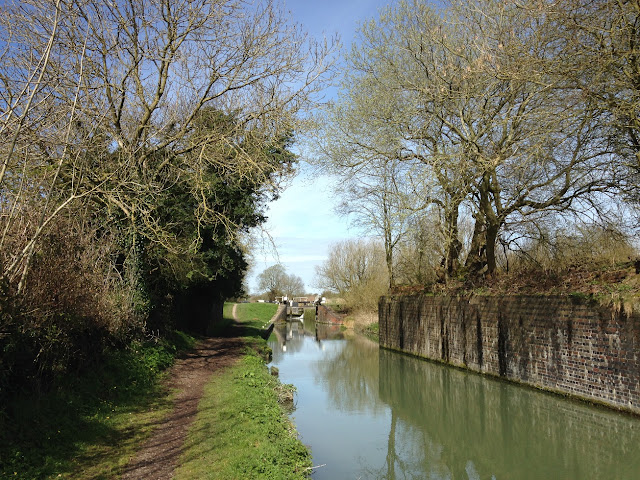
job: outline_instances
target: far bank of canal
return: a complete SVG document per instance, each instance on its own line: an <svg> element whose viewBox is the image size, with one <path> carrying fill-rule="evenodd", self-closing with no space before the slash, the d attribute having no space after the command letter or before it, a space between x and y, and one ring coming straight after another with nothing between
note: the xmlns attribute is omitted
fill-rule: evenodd
<svg viewBox="0 0 640 480"><path fill-rule="evenodd" d="M445 366L432 363L379 348L377 344L362 337L345 339L339 329L307 323L288 323L277 328L268 340L273 352L273 364L279 368L281 381L297 387L296 408L292 416L303 442L311 447L315 466L313 479L401 478L526 480L543 478L632 480L640 478L640 419Z"/></svg>

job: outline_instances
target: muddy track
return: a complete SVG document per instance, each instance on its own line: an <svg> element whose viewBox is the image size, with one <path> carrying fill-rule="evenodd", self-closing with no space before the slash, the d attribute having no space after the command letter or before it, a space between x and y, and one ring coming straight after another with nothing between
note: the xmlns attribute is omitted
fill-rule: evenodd
<svg viewBox="0 0 640 480"><path fill-rule="evenodd" d="M189 427L196 417L199 401L203 395L204 387L214 373L230 366L243 356L244 343L241 337L235 336L226 338L210 338L200 341L195 349L178 359L170 371L166 386L176 392L172 413L160 423L135 457L129 462L121 478L128 480L142 480L171 479L180 457Z"/></svg>

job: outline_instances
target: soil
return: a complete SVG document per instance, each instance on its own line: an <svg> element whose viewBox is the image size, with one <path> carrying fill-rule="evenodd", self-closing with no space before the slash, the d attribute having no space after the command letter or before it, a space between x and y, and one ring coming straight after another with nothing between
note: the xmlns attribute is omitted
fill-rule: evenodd
<svg viewBox="0 0 640 480"><path fill-rule="evenodd" d="M189 427L196 417L199 401L203 395L204 387L214 373L231 366L242 357L244 350L244 340L232 331L230 337L222 338L208 338L199 342L195 349L178 359L170 371L167 381L167 387L176 393L172 412L153 432L136 456L129 462L121 478L128 480L163 480L173 478L173 473L178 464ZM232 314L235 319L235 306Z"/></svg>
<svg viewBox="0 0 640 480"><path fill-rule="evenodd" d="M525 271L510 275L502 275L488 282L488 288L504 294L555 294L559 295L576 294L598 297L614 294L625 294L636 297L640 292L640 277L633 262L614 264L571 265L559 272L548 272L537 270Z"/></svg>
<svg viewBox="0 0 640 480"><path fill-rule="evenodd" d="M553 271L537 269L523 270L507 273L502 272L492 277L461 281L452 280L447 284L439 284L428 286L400 286L395 288L394 293L408 294L426 292L448 295L482 294L491 295L580 295L598 298L609 297L617 295L636 297L640 296L640 274L637 273L640 266L633 261L614 264L593 264L569 265L561 270Z"/></svg>

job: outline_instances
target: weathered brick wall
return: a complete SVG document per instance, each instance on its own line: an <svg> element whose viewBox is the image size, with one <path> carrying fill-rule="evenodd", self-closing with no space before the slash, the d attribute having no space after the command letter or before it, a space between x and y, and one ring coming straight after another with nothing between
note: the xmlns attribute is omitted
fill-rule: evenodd
<svg viewBox="0 0 640 480"><path fill-rule="evenodd" d="M380 346L494 375L539 387L604 403L614 407L640 413L640 315L603 307L587 300L561 296L459 297L440 297L416 295L381 297L379 305Z"/></svg>
<svg viewBox="0 0 640 480"><path fill-rule="evenodd" d="M317 305L317 322L320 323L343 324L343 315L338 314L328 307L321 305Z"/></svg>
<svg viewBox="0 0 640 480"><path fill-rule="evenodd" d="M270 323L272 323L285 322L287 318L287 306L284 304L279 304L276 312L272 318L271 317Z"/></svg>

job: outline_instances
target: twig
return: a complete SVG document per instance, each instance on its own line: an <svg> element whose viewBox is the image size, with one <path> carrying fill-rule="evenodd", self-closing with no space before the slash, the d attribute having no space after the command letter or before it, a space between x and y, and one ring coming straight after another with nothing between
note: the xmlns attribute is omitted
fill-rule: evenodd
<svg viewBox="0 0 640 480"><path fill-rule="evenodd" d="M306 469L304 471L314 470L323 467L327 465L325 464L320 465L311 467L304 468Z"/></svg>

